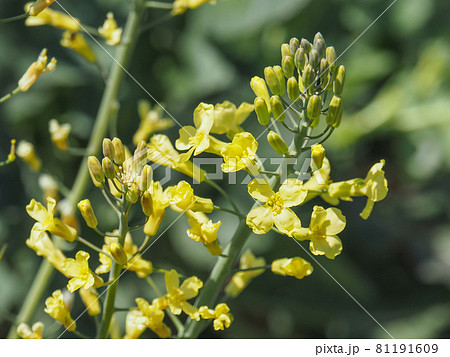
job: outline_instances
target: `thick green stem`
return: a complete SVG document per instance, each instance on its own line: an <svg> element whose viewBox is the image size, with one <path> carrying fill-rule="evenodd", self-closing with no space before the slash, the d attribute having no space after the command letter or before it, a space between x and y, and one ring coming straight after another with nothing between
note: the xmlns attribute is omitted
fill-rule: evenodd
<svg viewBox="0 0 450 357"><path fill-rule="evenodd" d="M130 58L134 50L139 33L139 27L141 23L145 12L142 0L135 0L134 6L129 13L122 41L123 45L117 47L117 51L105 89L88 146L86 151L93 156L98 153L100 149L102 141L107 132L109 123L115 108L114 104L117 100L118 94L124 78L125 73L123 69L127 67ZM35 309L43 294L50 282L53 270L53 268L45 259L41 265L39 272L30 289L19 313L16 322L11 328L8 338L17 338L16 327L18 323L24 322L28 323L32 317ZM69 196L69 199L74 209L84 193L89 177L87 162L87 158L84 158L82 162Z"/></svg>

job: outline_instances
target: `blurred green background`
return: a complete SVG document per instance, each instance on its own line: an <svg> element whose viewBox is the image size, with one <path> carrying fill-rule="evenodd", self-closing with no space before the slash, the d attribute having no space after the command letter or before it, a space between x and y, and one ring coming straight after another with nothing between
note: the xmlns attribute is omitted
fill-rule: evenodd
<svg viewBox="0 0 450 357"><path fill-rule="evenodd" d="M280 44L294 37L312 39L319 30L329 45L334 45L338 54L346 51L338 62L347 66L343 124L325 145L331 162L333 179L337 181L365 175L372 164L383 158L390 190L387 198L376 205L370 219L364 222L359 216L366 199L357 199L352 203L341 203L340 208L347 217L347 227L340 235L345 248L334 262L318 256L319 263L396 338L450 338L450 332L450 184L449 29L448 25L449 1L398 0L352 47L347 48L392 2L375 0L228 0L205 6L164 22L142 33L130 69L131 74L184 125L191 123L193 110L200 101L215 103L230 100L238 105L243 101L252 102L254 97L249 85L252 75L262 76L264 67L280 63ZM53 146L48 135L48 120L53 118L72 124L71 146L84 147L89 136L103 89L103 81L96 68L60 45L61 31L48 27L27 28L20 21L0 25L0 95L15 88L16 82L44 46L58 61L57 71L41 77L31 89L0 105L0 155L6 158L10 138L26 139L34 143L46 169L71 186L81 158L58 152ZM255 338L388 338L387 334L365 313L322 268L313 262L315 273L301 281L266 273L256 278L238 298L228 303L236 319L228 330L218 333L208 328L201 337ZM0 337L5 337L41 261L24 243L34 222L25 213L25 205L33 198L41 200L42 194L37 183L38 175L19 161L0 169L0 245L7 243L8 247L0 266ZM215 260L203 247L186 236L187 219L180 219L144 256L159 267L173 267L184 273L206 279ZM60 1L65 8L84 23L96 27L102 24L106 11L113 11L122 26L129 6L126 0L81 0L76 2ZM121 87L118 135L129 145L139 122L136 102L147 95L128 78ZM309 257L289 238L269 234L263 237L251 236L247 246L268 261L287 256ZM120 284L118 306L133 306L135 297L153 298L152 292L145 283L129 272ZM113 228L114 218L91 184L85 198L90 196L104 230ZM211 216L224 222L218 238L223 246L230 237L237 220L223 212ZM42 320L46 325L45 336L55 338L58 328L44 312L44 302L32 322ZM4 18L21 13L22 1L3 0L0 17ZM226 205L211 187L195 187L199 195L210 197L220 205ZM253 113L243 127L258 136L262 131ZM85 315L77 323L81 331L93 336L92 320ZM58 273L43 299L65 284L65 279ZM238 185L226 188L235 197L245 197L246 186ZM145 23L153 23L166 14L164 10L151 10ZM97 46L92 44L102 63L107 67L112 60ZM314 202L299 213L305 226L309 217ZM84 310L77 294L72 317ZM83 235L93 241L99 239L83 226ZM175 140L179 132L177 126L165 133ZM268 153L266 140L262 137L260 156ZM168 225L176 216L171 211L162 224ZM241 198L242 206L251 207L251 198ZM118 314L120 322L126 316ZM183 177L174 173L174 179Z"/></svg>

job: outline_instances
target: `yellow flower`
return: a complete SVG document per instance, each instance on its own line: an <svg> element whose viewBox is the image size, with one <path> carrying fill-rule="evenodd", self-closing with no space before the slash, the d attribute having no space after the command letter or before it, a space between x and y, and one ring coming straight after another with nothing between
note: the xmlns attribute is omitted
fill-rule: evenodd
<svg viewBox="0 0 450 357"><path fill-rule="evenodd" d="M227 173L234 172L244 169L255 169L256 152L258 147L258 143L253 136L253 135L247 132L237 134L233 137L232 142L225 145L221 152L225 162L222 165L222 170Z"/></svg>
<svg viewBox="0 0 450 357"><path fill-rule="evenodd" d="M150 305L145 299L141 298L137 298L136 300L139 310L146 318L146 326L156 333L159 337L163 338L167 338L171 336L171 331L169 327L164 324L163 320L165 315L163 311L161 310L154 304Z"/></svg>
<svg viewBox="0 0 450 357"><path fill-rule="evenodd" d="M165 278L167 294L162 297L154 299L152 304L163 310L169 308L172 313L176 315L180 315L182 311L193 319L198 321L200 317L198 309L186 301L197 296L199 289L203 287L203 283L201 280L194 276L186 278L180 287L179 274L173 269L170 271L165 273Z"/></svg>
<svg viewBox="0 0 450 357"><path fill-rule="evenodd" d="M261 98L265 101L269 114L271 111L270 101L270 97L265 80L257 76L254 76L251 80L250 84L252 89L256 96Z"/></svg>
<svg viewBox="0 0 450 357"><path fill-rule="evenodd" d="M83 57L90 62L94 62L98 59L95 54L89 45L85 40L81 33L76 33L68 31L63 32L63 37L60 42L61 46L72 49Z"/></svg>
<svg viewBox="0 0 450 357"><path fill-rule="evenodd" d="M187 234L191 239L195 241L202 242L208 250L212 255L218 256L222 254L222 249L217 241L217 231L221 225L221 221L214 223L202 212L194 212L188 209L185 213L188 218L188 221L191 227L191 228L187 230Z"/></svg>
<svg viewBox="0 0 450 357"><path fill-rule="evenodd" d="M228 101L224 101L223 103L216 104L214 108L214 124L209 132L216 134L227 134L231 140L235 134L243 131L240 126L248 117L254 109L254 105L244 102L238 108L232 103Z"/></svg>
<svg viewBox="0 0 450 357"><path fill-rule="evenodd" d="M266 203L251 210L247 216L246 223L252 229L255 234L266 234L275 224L278 229L289 236L291 236L294 229L301 226L300 220L290 208L298 205L302 203L306 197L307 193L301 181L296 179L286 179L281 186L277 194L273 191L268 182L263 179L253 179L248 185L248 192L253 198Z"/></svg>
<svg viewBox="0 0 450 357"><path fill-rule="evenodd" d="M77 238L77 233L75 229L65 224L58 218L54 218L54 210L56 205L56 201L53 198L49 197L47 199L47 209L44 208L42 204L32 199L29 205L26 206L27 213L34 219L38 222L33 226L33 230L42 231L47 231L53 234L61 237L70 242L72 242Z"/></svg>
<svg viewBox="0 0 450 357"><path fill-rule="evenodd" d="M77 206L85 221L88 226L88 227L93 228L93 229L97 227L98 223L90 201L89 199L84 199L77 204Z"/></svg>
<svg viewBox="0 0 450 357"><path fill-rule="evenodd" d="M147 221L144 227L144 233L149 236L154 236L157 232L160 225L165 214L165 210L170 204L167 198L165 193L162 188L161 184L158 182L154 182L150 189L147 191L151 194L152 202L152 212Z"/></svg>
<svg viewBox="0 0 450 357"><path fill-rule="evenodd" d="M324 156L322 167L318 170L312 171L312 177L308 181L304 183L304 188L308 190L308 194L305 200L305 202L310 200L314 198L319 195L326 202L332 205L336 205L339 204L339 199L335 197L330 197L327 190L331 182L330 175L331 167L328 159ZM345 200L348 198L341 197L341 199Z"/></svg>
<svg viewBox="0 0 450 357"><path fill-rule="evenodd" d="M46 73L52 72L56 67L57 60L53 57L47 65L48 56L47 55L47 49L44 48L41 52L37 60L31 64L27 70L18 82L18 86L21 92L25 92L31 87L41 74Z"/></svg>
<svg viewBox="0 0 450 357"><path fill-rule="evenodd" d="M54 143L57 148L63 151L65 151L68 149L68 145L67 140L71 130L71 124L67 123L60 125L57 120L53 119L49 121L49 130L51 137L52 142Z"/></svg>
<svg viewBox="0 0 450 357"><path fill-rule="evenodd" d="M30 3L26 5L26 11L28 11L30 16L36 16L45 9L52 4L55 0L38 0L33 3Z"/></svg>
<svg viewBox="0 0 450 357"><path fill-rule="evenodd" d="M31 330L28 324L24 323L20 323L17 328L17 334L23 339L42 339L42 335L44 327L43 323L39 322L36 322L36 323L32 325Z"/></svg>
<svg viewBox="0 0 450 357"><path fill-rule="evenodd" d="M62 267L63 262L66 258L62 251L56 248L48 235L45 231L33 228L31 231L30 236L26 241L27 246L35 251L37 255L45 257L48 261L51 264L58 270L64 274Z"/></svg>
<svg viewBox="0 0 450 357"><path fill-rule="evenodd" d="M126 319L126 333L124 337L126 339L135 339L139 338L142 333L147 329L147 324L148 320L146 316L142 312L138 310L132 310L127 313Z"/></svg>
<svg viewBox="0 0 450 357"><path fill-rule="evenodd" d="M71 318L70 313L67 309L65 304L61 290L57 290L53 292L52 296L47 298L45 302L46 306L44 311L56 320L60 322L64 325L66 329L70 331L75 331L76 327L75 321Z"/></svg>
<svg viewBox="0 0 450 357"><path fill-rule="evenodd" d="M78 20L61 12L49 9L45 9L37 14L28 17L25 21L25 25L30 27L35 26L50 25L54 27L60 28L72 32L76 32L81 29ZM32 11L33 7L32 3L25 4L25 11L30 10L30 16Z"/></svg>
<svg viewBox="0 0 450 357"><path fill-rule="evenodd" d="M262 269L251 270L238 272L234 274L231 280L225 288L225 292L232 297L237 297L247 286L253 278L264 273L265 269L264 267L266 263L265 259L263 257L259 258L255 257L249 249L240 257L240 262L239 269L249 269L253 268L262 267Z"/></svg>
<svg viewBox="0 0 450 357"><path fill-rule="evenodd" d="M185 126L179 130L180 137L176 140L175 145L178 150L188 150L188 152L181 154L178 158L178 163L180 164L189 160L192 155L196 156L208 149L210 145L209 133L214 123L214 106L210 104L200 103L194 111L193 119L195 127L191 126Z"/></svg>
<svg viewBox="0 0 450 357"><path fill-rule="evenodd" d="M284 276L292 276L298 279L302 279L306 276L308 276L313 272L313 268L310 263L303 259L299 257L295 257L293 258L285 258L276 260L272 262L271 269L273 273Z"/></svg>
<svg viewBox="0 0 450 357"><path fill-rule="evenodd" d="M310 251L315 255L325 255L328 259L333 259L342 252L342 241L336 236L345 228L346 220L339 209L335 208L327 208L326 210L322 207L318 206L314 206L309 227L310 228L301 228L293 232L294 239L303 240L310 239Z"/></svg>
<svg viewBox="0 0 450 357"><path fill-rule="evenodd" d="M175 149L169 139L166 135L159 134L152 136L148 145L148 160L152 161L160 165L169 167L193 178L198 182L202 182L205 178L205 171L196 166L190 161L185 161L180 164L180 154Z"/></svg>
<svg viewBox="0 0 450 357"><path fill-rule="evenodd" d="M136 146L141 140L147 140L151 134L155 132L167 129L173 126L174 122L170 119L162 119L162 109L159 105L152 109L150 103L146 100L140 100L138 104L138 110L141 121L138 129L133 137L133 142Z"/></svg>
<svg viewBox="0 0 450 357"><path fill-rule="evenodd" d="M23 140L19 142L17 149L17 156L27 163L33 170L38 171L41 167L41 162L39 158L37 156L35 150L34 145L28 142L28 141Z"/></svg>
<svg viewBox="0 0 450 357"><path fill-rule="evenodd" d="M384 159L372 166L365 179L356 179L340 182L330 184L328 190L330 197L339 198L353 196L366 196L368 200L364 209L360 214L363 219L367 219L372 211L375 202L378 202L382 200L386 197L388 190L388 184L385 178L385 173L382 169L385 163Z"/></svg>
<svg viewBox="0 0 450 357"><path fill-rule="evenodd" d="M210 309L206 306L200 306L199 311L200 316L204 319L214 319L213 326L215 330L224 330L224 328L228 328L231 324L233 320L232 316L229 312L230 310L226 303L221 303L216 306L214 310Z"/></svg>
<svg viewBox="0 0 450 357"><path fill-rule="evenodd" d="M212 200L207 198L202 198L195 195L193 189L188 182L184 181L180 181L176 186L171 186L166 188L165 192L170 203L173 209L179 212L183 212L189 210L209 213L213 211L214 206Z"/></svg>
<svg viewBox="0 0 450 357"><path fill-rule="evenodd" d="M79 293L83 303L85 306L89 315L94 316L98 315L101 311L101 307L99 301L98 294L96 290L92 288L88 289L79 289Z"/></svg>
<svg viewBox="0 0 450 357"><path fill-rule="evenodd" d="M104 23L102 27L98 28L98 31L100 35L106 39L106 43L109 45L114 46L120 44L122 32L122 28L119 28L112 12L108 12L107 14L107 18Z"/></svg>
<svg viewBox="0 0 450 357"><path fill-rule="evenodd" d="M194 9L206 3L215 3L215 0L175 0L173 6L172 13L175 17L175 15L179 15L183 13L188 9Z"/></svg>
<svg viewBox="0 0 450 357"><path fill-rule="evenodd" d="M64 261L62 268L65 273L65 275L72 279L68 282L67 287L69 291L73 293L75 291L81 288L88 289L92 287L97 288L103 286L104 283L102 279L91 271L89 267L88 262L90 255L86 252L82 251L78 251L76 255L76 259L69 258Z"/></svg>

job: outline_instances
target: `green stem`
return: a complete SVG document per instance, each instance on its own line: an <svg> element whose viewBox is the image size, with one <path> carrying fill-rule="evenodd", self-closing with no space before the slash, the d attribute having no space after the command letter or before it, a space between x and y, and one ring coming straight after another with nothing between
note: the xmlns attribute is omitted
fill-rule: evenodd
<svg viewBox="0 0 450 357"><path fill-rule="evenodd" d="M214 188L220 193L224 196L225 200L226 198L232 206L235 211L240 213L240 211L238 207L234 201L226 191L221 187L213 181L208 179L205 179L206 184L207 183Z"/></svg>
<svg viewBox="0 0 450 357"><path fill-rule="evenodd" d="M146 3L145 1L145 6L149 8L164 9L171 9L173 8L173 4L156 1L147 1Z"/></svg>
<svg viewBox="0 0 450 357"><path fill-rule="evenodd" d="M6 23L23 19L28 17L29 13L27 11L26 13L12 17L3 19L0 19L0 24L5 23Z"/></svg>
<svg viewBox="0 0 450 357"><path fill-rule="evenodd" d="M1 98L0 99L0 103L2 103L9 99L13 96L20 92L20 88L18 87L11 92L7 94Z"/></svg>
<svg viewBox="0 0 450 357"><path fill-rule="evenodd" d="M145 13L142 0L135 0L135 6L129 13L123 37L124 46L118 46L115 59L118 61L113 63L110 75L107 82L90 140L87 149L88 153L95 154L99 152L103 138L107 132L109 123L111 119L111 113L114 109L113 103L117 100L118 94L124 78L125 73L122 67L126 67L133 52L139 33L139 27ZM24 322L28 323L32 317L35 309L43 294L50 282L54 268L45 260L44 260L22 306L17 318L16 323ZM87 162L87 158L84 158L82 162L76 178L73 185L69 198L74 208L84 193L89 177ZM17 338L16 327L14 323L9 333L8 338Z"/></svg>

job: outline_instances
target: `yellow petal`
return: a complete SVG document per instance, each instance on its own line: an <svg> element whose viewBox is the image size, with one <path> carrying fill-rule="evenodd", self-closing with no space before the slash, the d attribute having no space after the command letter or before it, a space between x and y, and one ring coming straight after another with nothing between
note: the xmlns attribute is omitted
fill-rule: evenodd
<svg viewBox="0 0 450 357"><path fill-rule="evenodd" d="M197 129L192 126L185 126L180 129L179 130L179 139L176 140L175 145L178 150L187 150L192 147L192 144L191 144L189 139L195 137L196 135Z"/></svg>
<svg viewBox="0 0 450 357"><path fill-rule="evenodd" d="M266 202L269 198L275 194L274 192L266 180L262 179L254 179L248 183L248 191L250 195L254 198L263 202Z"/></svg>
<svg viewBox="0 0 450 357"><path fill-rule="evenodd" d="M184 292L186 300L188 300L198 295L198 291L203 287L203 282L198 278L194 276L188 278L181 284L180 289L180 290Z"/></svg>
<svg viewBox="0 0 450 357"><path fill-rule="evenodd" d="M246 223L252 230L256 234L265 234L273 227L274 219L270 208L266 206L260 206L251 210L248 214L246 219Z"/></svg>
<svg viewBox="0 0 450 357"><path fill-rule="evenodd" d="M325 255L328 259L333 259L342 252L342 248L343 249L341 240L336 236L330 236L324 237L312 236L310 244L310 251L315 255Z"/></svg>
<svg viewBox="0 0 450 357"><path fill-rule="evenodd" d="M170 293L179 288L179 277L177 272L173 269L166 273L165 274L165 280L167 292Z"/></svg>
<svg viewBox="0 0 450 357"><path fill-rule="evenodd" d="M295 179L291 178L284 181L279 190L279 192L282 198L284 203L284 207L296 206L302 203L306 197L308 191L304 189L302 181Z"/></svg>
<svg viewBox="0 0 450 357"><path fill-rule="evenodd" d="M289 236L292 236L294 230L298 230L298 227L301 227L301 223L300 220L294 212L289 208L284 208L279 214L274 216L273 220L277 228L281 231Z"/></svg>
<svg viewBox="0 0 450 357"><path fill-rule="evenodd" d="M323 225L325 229L326 235L335 235L339 233L345 228L346 224L346 219L345 217L339 209L332 207L334 208L328 208L325 210L326 214L326 219Z"/></svg>

